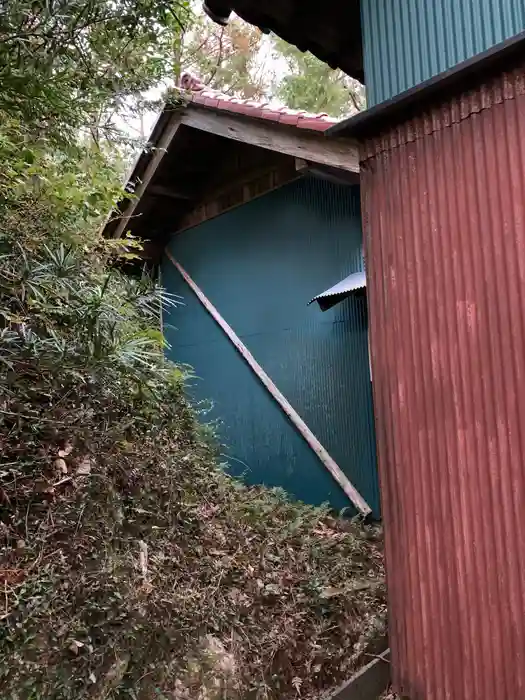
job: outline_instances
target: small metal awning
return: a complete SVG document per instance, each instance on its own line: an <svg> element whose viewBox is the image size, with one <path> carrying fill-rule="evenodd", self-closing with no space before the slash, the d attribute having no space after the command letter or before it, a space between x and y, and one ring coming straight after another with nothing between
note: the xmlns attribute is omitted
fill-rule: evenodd
<svg viewBox="0 0 525 700"><path fill-rule="evenodd" d="M362 293L366 288L366 273L363 271L351 274L327 290L314 297L309 303L309 305L317 301L322 311L325 311L351 295L357 293Z"/></svg>

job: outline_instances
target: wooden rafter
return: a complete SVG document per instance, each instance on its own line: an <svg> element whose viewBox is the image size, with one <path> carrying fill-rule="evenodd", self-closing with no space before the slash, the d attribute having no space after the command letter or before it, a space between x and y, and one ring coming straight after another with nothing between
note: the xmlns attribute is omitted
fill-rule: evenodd
<svg viewBox="0 0 525 700"><path fill-rule="evenodd" d="M152 195L170 198L178 200L190 200L193 198L191 194L187 192L183 192L166 186L160 185L150 185L149 191Z"/></svg>
<svg viewBox="0 0 525 700"><path fill-rule="evenodd" d="M141 182L134 194L134 198L128 204L120 220L113 233L113 238L120 238L125 231L134 212L143 194L151 181L181 124L181 117L179 113L173 113L161 138L154 154L147 167Z"/></svg>

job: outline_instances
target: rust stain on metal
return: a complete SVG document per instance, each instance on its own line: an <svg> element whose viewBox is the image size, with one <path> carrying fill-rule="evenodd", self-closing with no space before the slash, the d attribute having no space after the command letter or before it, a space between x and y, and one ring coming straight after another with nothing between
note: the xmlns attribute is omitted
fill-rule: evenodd
<svg viewBox="0 0 525 700"><path fill-rule="evenodd" d="M525 74L521 69L436 108L366 144L361 178L366 239L371 341L380 472L388 574L393 675L396 688L415 700L489 700L525 697Z"/></svg>

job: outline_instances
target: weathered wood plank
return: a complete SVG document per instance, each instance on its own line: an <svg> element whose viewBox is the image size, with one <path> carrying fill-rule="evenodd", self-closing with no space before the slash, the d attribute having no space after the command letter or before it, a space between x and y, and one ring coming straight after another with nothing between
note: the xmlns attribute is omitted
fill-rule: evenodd
<svg viewBox="0 0 525 700"><path fill-rule="evenodd" d="M297 178L297 173L295 169L293 160L285 156L285 162L277 166L253 169L242 174L242 176L231 181L225 181L222 186L211 190L206 194L196 207L191 210L182 220L174 233L179 233L187 228L191 227L222 214L266 194L271 191Z"/></svg>
<svg viewBox="0 0 525 700"><path fill-rule="evenodd" d="M390 650L387 650L374 659L368 664L361 669L348 681L341 686L325 700L377 700L384 691L388 688L390 681Z"/></svg>
<svg viewBox="0 0 525 700"><path fill-rule="evenodd" d="M193 105L183 114L182 124L227 138L317 163L355 173L359 173L359 153L357 143L349 139L324 137L320 132L312 132L292 126L280 125L267 120L251 118L236 114L229 114L219 111L213 111L208 108L200 108Z"/></svg>
<svg viewBox="0 0 525 700"><path fill-rule="evenodd" d="M151 159L147 167L141 182L135 191L134 198L130 201L123 214L113 234L113 238L120 238L129 224L129 221L138 205L143 194L158 168L162 159L179 128L181 124L181 118L180 113L174 113L171 117Z"/></svg>

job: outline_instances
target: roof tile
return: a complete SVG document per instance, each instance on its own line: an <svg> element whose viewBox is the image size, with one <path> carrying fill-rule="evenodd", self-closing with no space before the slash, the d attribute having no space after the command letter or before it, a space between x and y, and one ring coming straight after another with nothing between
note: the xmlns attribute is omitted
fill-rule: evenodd
<svg viewBox="0 0 525 700"><path fill-rule="evenodd" d="M266 109L262 110L259 110L258 117L264 119L275 121L279 122L280 116L280 112L276 110L272 109Z"/></svg>
<svg viewBox="0 0 525 700"><path fill-rule="evenodd" d="M279 119L280 123L291 125L298 126L299 119L299 115L297 114L290 114L283 112L281 112Z"/></svg>
<svg viewBox="0 0 525 700"><path fill-rule="evenodd" d="M320 119L310 118L300 120L297 124L298 128L315 130L318 131L324 131L333 124L327 124L324 120Z"/></svg>
<svg viewBox="0 0 525 700"><path fill-rule="evenodd" d="M304 111L294 110L284 107L271 106L268 102L259 102L252 100L244 100L226 95L220 92L209 88L197 78L186 72L181 76L180 88L185 91L186 97L192 102L208 107L238 114L243 114L256 118L265 119L300 128L318 131L324 131L339 121L325 114L310 114Z"/></svg>

